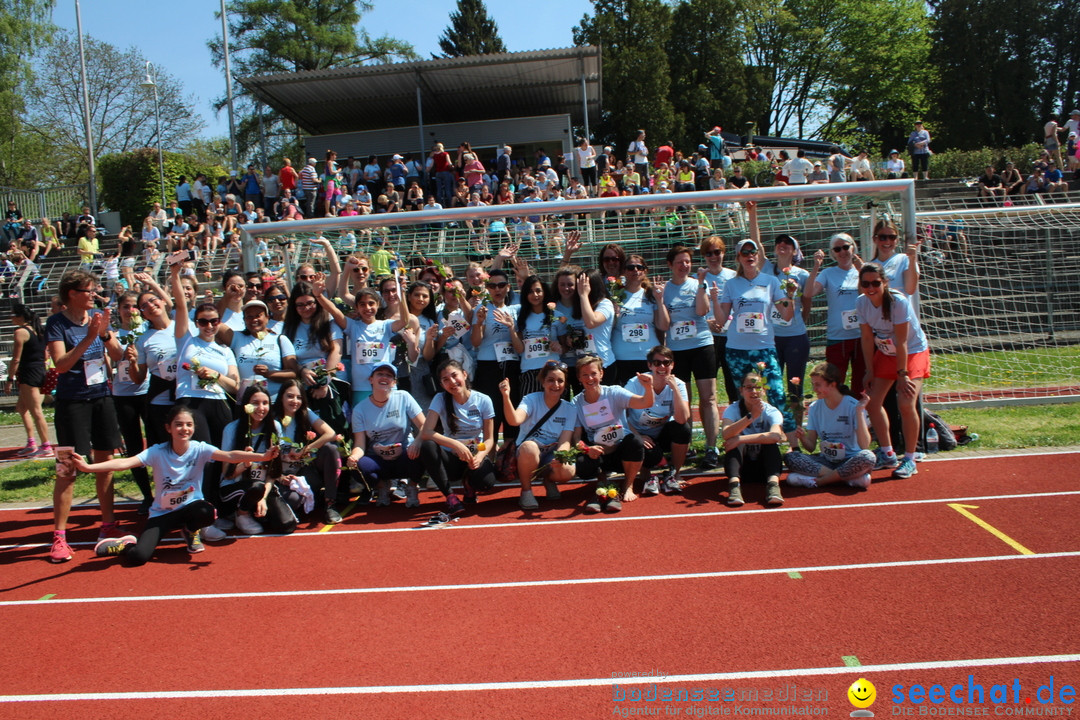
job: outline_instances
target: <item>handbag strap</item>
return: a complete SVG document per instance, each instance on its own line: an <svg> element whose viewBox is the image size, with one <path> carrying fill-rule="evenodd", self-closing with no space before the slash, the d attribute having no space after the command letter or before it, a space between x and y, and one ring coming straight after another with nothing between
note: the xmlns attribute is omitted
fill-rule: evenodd
<svg viewBox="0 0 1080 720"><path fill-rule="evenodd" d="M561 399L553 407L549 409L545 415L539 420L521 441L522 442L526 441L533 436L554 413L558 409L560 408L562 402Z"/></svg>

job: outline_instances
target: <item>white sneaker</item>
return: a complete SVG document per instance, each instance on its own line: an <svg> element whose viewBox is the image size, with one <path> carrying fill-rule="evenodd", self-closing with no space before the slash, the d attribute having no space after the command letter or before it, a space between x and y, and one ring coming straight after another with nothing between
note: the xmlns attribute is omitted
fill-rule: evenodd
<svg viewBox="0 0 1080 720"><path fill-rule="evenodd" d="M869 487L871 483L871 477L868 473L863 475L849 480L847 484L852 487L864 489Z"/></svg>
<svg viewBox="0 0 1080 720"><path fill-rule="evenodd" d="M816 477L799 473L792 472L788 474L787 481L790 485L801 487L812 488L817 488Z"/></svg>
<svg viewBox="0 0 1080 720"><path fill-rule="evenodd" d="M204 541L214 542L223 540L228 536L226 532L215 525L206 526L202 531L202 537Z"/></svg>
<svg viewBox="0 0 1080 720"><path fill-rule="evenodd" d="M236 518L236 527L245 534L250 535L262 534L264 530L260 523L250 515L245 513L237 513Z"/></svg>

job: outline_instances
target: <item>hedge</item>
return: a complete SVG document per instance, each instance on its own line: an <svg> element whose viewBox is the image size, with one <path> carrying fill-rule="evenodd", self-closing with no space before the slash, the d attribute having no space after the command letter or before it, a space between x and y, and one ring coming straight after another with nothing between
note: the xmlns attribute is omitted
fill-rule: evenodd
<svg viewBox="0 0 1080 720"><path fill-rule="evenodd" d="M154 202L160 201L161 195L157 149L145 148L126 153L109 154L99 159L98 172L101 189L100 195L102 204L120 213L122 225L130 225L137 229L150 211ZM166 203L176 198L176 186L178 179L183 174L191 184L200 172L205 174L211 184L216 185L217 178L228 173L220 166L208 166L187 155L165 151L163 158Z"/></svg>

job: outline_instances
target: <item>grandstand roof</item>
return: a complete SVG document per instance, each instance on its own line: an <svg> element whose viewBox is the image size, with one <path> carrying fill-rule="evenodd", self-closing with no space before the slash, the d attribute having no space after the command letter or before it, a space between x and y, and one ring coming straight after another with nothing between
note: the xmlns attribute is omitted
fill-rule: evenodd
<svg viewBox="0 0 1080 720"><path fill-rule="evenodd" d="M591 117L599 118L602 86L600 48L595 46L578 47L363 66L242 78L239 82L257 98L296 123L309 134L318 135L420 123L417 92L419 87L424 124L432 124L566 113L577 124L583 124L586 103Z"/></svg>

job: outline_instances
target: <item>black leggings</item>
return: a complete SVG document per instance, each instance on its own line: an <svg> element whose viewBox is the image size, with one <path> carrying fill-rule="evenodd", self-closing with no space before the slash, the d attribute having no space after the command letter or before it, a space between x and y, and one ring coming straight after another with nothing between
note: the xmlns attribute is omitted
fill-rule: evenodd
<svg viewBox="0 0 1080 720"><path fill-rule="evenodd" d="M317 499L321 497L326 505L333 502L337 499L338 483L342 465L340 455L336 446L331 444L326 444L317 451L314 458L302 467L297 474L303 477L312 489ZM320 510L317 502L316 511Z"/></svg>
<svg viewBox="0 0 1080 720"><path fill-rule="evenodd" d="M266 497L267 513L259 520L272 534L289 534L295 531L298 523L297 515L293 508L301 508L302 498L297 494L282 488L276 482ZM222 504L230 515L238 511L244 511L254 516L259 502L264 496L264 481L253 482L244 480L221 487Z"/></svg>
<svg viewBox="0 0 1080 720"><path fill-rule="evenodd" d="M646 468L655 467L663 457L664 453L671 450L672 445L689 445L692 433L690 422L680 424L672 420L663 426L659 435L655 438L653 448L644 448L644 464Z"/></svg>
<svg viewBox="0 0 1080 720"><path fill-rule="evenodd" d="M113 401L125 450L125 457L132 457L140 453L144 448L143 427L147 424L146 409L146 395L136 395L134 396L114 396ZM145 466L140 465L130 471L145 501L153 499L153 494L148 472Z"/></svg>
<svg viewBox="0 0 1080 720"><path fill-rule="evenodd" d="M729 479L738 477L741 481L753 481L764 482L769 476L779 476L782 470L782 460L779 450L779 446L775 444L757 445L758 451L756 458L749 458L745 455L747 449L754 446L742 445L731 451L726 452L724 463L726 473Z"/></svg>
<svg viewBox="0 0 1080 720"><path fill-rule="evenodd" d="M446 496L451 495L451 483L465 478L472 489L482 491L491 489L496 481L494 465L488 455L477 469L472 469L455 454L432 440L426 440L421 445L420 458L429 475L441 492Z"/></svg>
<svg viewBox="0 0 1080 720"><path fill-rule="evenodd" d="M192 532L209 525L215 520L215 509L207 500L198 500L169 513L148 519L144 530L140 535L135 545L127 546L121 556L124 564L130 566L140 566L148 562L163 536L179 528Z"/></svg>
<svg viewBox="0 0 1080 720"><path fill-rule="evenodd" d="M177 400L191 409L195 425L193 439L208 443L217 447L221 446L223 430L233 419L229 401L222 399L200 398L181 398ZM213 462L206 465L203 483L203 491L205 498L221 511L220 490L222 467L221 463Z"/></svg>
<svg viewBox="0 0 1080 720"><path fill-rule="evenodd" d="M576 473L579 478L587 480L596 478L601 472L620 473L624 471L623 462L638 462L643 460L645 451L640 438L632 434L627 434L614 450L596 459L583 455L576 461ZM634 478L627 479L632 482Z"/></svg>
<svg viewBox="0 0 1080 720"><path fill-rule="evenodd" d="M515 407L521 402L520 371L520 362L477 361L474 383L475 389L492 399L494 407L494 437L490 440L494 445L502 429L503 442L510 439L516 439L518 435L518 427L507 424L504 415L499 384L504 377L510 381L510 393L512 405Z"/></svg>

